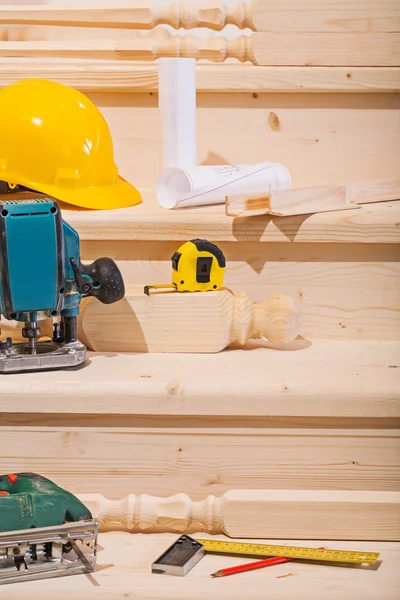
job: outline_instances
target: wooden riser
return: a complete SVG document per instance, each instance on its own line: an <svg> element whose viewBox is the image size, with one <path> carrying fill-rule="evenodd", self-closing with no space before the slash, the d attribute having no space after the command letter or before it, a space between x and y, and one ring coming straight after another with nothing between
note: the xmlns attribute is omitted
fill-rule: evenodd
<svg viewBox="0 0 400 600"><path fill-rule="evenodd" d="M268 160L284 164L292 175L292 185L299 187L324 185L378 178L398 177L399 152L398 135L398 111L400 107L400 96L395 94L257 94L205 94L197 95L197 164L251 164ZM108 122L114 139L117 164L123 176L141 188L154 188L161 165L161 123L157 95L146 93L118 93L108 94L94 93L89 96L101 110ZM271 113L273 118L274 128L269 125Z"/></svg>
<svg viewBox="0 0 400 600"><path fill-rule="evenodd" d="M305 339L351 339L400 340L400 287L398 282L400 277L399 246L394 244L328 244L320 243L290 244L256 243L239 243L218 243L226 257L225 286L236 294L245 293L255 302L261 302L271 294L284 293L291 297L298 303L303 319L301 334ZM82 253L85 260L91 261L103 255L111 256L116 260L122 272L128 289L140 290L140 286L150 283L167 283L171 281L171 257L178 247L178 242L101 242L90 241L82 243ZM113 307L108 307L101 312L108 313L112 322Z"/></svg>
<svg viewBox="0 0 400 600"><path fill-rule="evenodd" d="M195 417L178 429L173 421L157 428L150 426L155 417L147 417L148 426L138 427L136 418L131 419L132 426L119 427L113 426L113 417L108 417L109 425L94 415L88 416L74 415L70 417L63 415L40 417L34 415L28 419L42 425L20 426L18 417L11 415L0 420L2 472L36 471L62 484L76 494L98 493L110 498L119 498L131 493L164 496L185 492L194 500L200 500L209 494L220 495L232 489L353 490L400 491L399 471L400 435L399 430L345 428L339 429L276 428L262 427L263 418L258 428L242 428L238 418L237 427L224 428L222 419L208 418L209 427L197 427ZM51 455L43 450L51 447ZM49 421L58 425L45 426ZM10 427L4 426L7 422L14 424ZM131 421L125 417L127 425Z"/></svg>

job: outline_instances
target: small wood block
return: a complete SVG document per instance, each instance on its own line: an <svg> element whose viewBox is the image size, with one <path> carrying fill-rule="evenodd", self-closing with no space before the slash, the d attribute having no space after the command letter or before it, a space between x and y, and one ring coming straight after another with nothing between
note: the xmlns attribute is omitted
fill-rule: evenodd
<svg viewBox="0 0 400 600"><path fill-rule="evenodd" d="M350 203L359 204L365 204L375 202L394 200L400 200L400 178L392 178L390 179L380 179L368 181L352 183L347 183L347 198Z"/></svg>
<svg viewBox="0 0 400 600"><path fill-rule="evenodd" d="M269 194L247 196L243 194L226 198L226 214L232 216L240 216L244 217L270 214L276 216L284 216L315 213L354 208L349 202L346 195L346 185L339 185L337 186L328 186L300 189L293 189L270 192Z"/></svg>

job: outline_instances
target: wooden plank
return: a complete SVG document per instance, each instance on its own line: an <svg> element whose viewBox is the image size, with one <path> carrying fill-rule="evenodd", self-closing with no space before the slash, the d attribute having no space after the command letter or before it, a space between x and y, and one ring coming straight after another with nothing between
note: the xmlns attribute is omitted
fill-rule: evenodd
<svg viewBox="0 0 400 600"><path fill-rule="evenodd" d="M213 165L234 164L254 164L268 160L284 164L292 175L292 187L299 188L375 179L398 177L398 166L400 162L399 127L400 94L256 94L199 94L197 102L197 164ZM122 175L142 190L154 189L161 169L161 127L157 96L148 94L90 94L91 98L100 109L108 122L113 136L116 162ZM166 211L160 210L160 227L166 219L178 220L183 211L175 210L169 217ZM216 212L212 207L202 207L201 214ZM257 239L261 238L266 223L262 222ZM325 230L325 222L319 222L319 231ZM145 234L154 236L158 226ZM249 233L248 221L242 229ZM350 213L346 220L352 220ZM152 210L147 203L146 208Z"/></svg>
<svg viewBox="0 0 400 600"><path fill-rule="evenodd" d="M400 92L400 67L289 67L285 66L261 67L247 65L213 64L198 64L196 74L197 92L258 93L271 92ZM136 61L117 62L113 61L75 60L3 58L0 65L0 88L27 77L34 77L50 79L78 89L84 92L104 91L121 92L153 92L158 90L158 75L157 66L150 63L141 64Z"/></svg>
<svg viewBox="0 0 400 600"><path fill-rule="evenodd" d="M308 214L340 210L347 210L354 207L351 206L346 195L346 185L337 185L312 188L283 190L274 192L264 195L257 194L228 196L225 203L226 214L230 216L243 217L256 216L268 214L276 216L287 216L303 214Z"/></svg>
<svg viewBox="0 0 400 600"><path fill-rule="evenodd" d="M399 465L400 445L399 430L331 429L282 428L242 427L243 423L239 421L236 427L227 427L215 417L209 420L209 426L201 428L195 426L177 427L175 423L166 422L158 428L150 425L158 419L153 415L143 427L125 425L121 427L98 425L100 417L93 412L86 420L77 414L57 416L57 425L49 426L39 425L0 427L0 459L3 472L38 472L77 494L100 493L110 498L121 498L130 493L165 496L186 492L195 500L201 500L208 494L219 495L231 489L275 489L400 491Z"/></svg>
<svg viewBox="0 0 400 600"><path fill-rule="evenodd" d="M226 258L225 285L235 294L245 293L255 302L261 302L269 295L280 291L295 299L301 310L302 316L301 335L307 339L343 339L400 340L400 256L398 244L330 244L322 243L284 244L249 242L218 243ZM164 283L171 280L171 257L178 247L177 242L117 241L82 242L82 259L92 262L100 256L110 256L117 260L127 286L143 286L145 282ZM104 316L104 328L108 327Z"/></svg>
<svg viewBox="0 0 400 600"><path fill-rule="evenodd" d="M279 216L286 216L300 214L306 214L336 210L347 210L356 204L360 204L383 201L400 199L400 179L393 178L386 180L376 180L332 186L274 191L264 195L256 194L244 194L227 196L225 202L226 215L239 217L258 216L268 214Z"/></svg>
<svg viewBox="0 0 400 600"><path fill-rule="evenodd" d="M225 216L224 205L181 210L166 211L159 206L153 192L145 195L143 204L131 208L108 211L91 212L78 210L70 210L64 205L64 216L68 223L78 229L82 240L165 240L184 241L201 236L216 242L228 241L291 242L377 243L399 243L400 239L399 217L400 213L400 202L390 202L342 212L317 213L309 216L277 217L267 216L256 219L237 219Z"/></svg>
<svg viewBox="0 0 400 600"><path fill-rule="evenodd" d="M395 1L388 0L383 3L376 0L367 3L363 0L344 0L339 3L334 0L325 0L322 5L319 0L309 0L303 4L303 11L298 11L295 3L287 0L240 2L233 5L224 2L214 1L208 2L206 6L178 3L160 6L145 0L128 5L121 3L75 6L62 5L38 6L16 6L12 5L0 6L0 24L58 25L80 27L89 27L151 29L160 24L167 24L176 29L182 28L187 29L203 27L219 31L229 24L233 24L242 29L249 27L256 31L315 31L319 32L338 31L399 31L400 25L399 7Z"/></svg>
<svg viewBox="0 0 400 600"><path fill-rule="evenodd" d="M161 57L190 57L209 60L213 62L222 62L227 58L234 58L242 62L249 61L256 65L279 66L391 66L396 67L400 66L400 35L396 33L291 33L255 33L250 36L242 36L236 39L218 38L198 38L192 35L167 37L163 31L154 30L146 37L116 40L92 40L74 42L64 41L40 41L0 42L0 57L45 57L98 59L107 60L129 60L152 61Z"/></svg>
<svg viewBox="0 0 400 600"><path fill-rule="evenodd" d="M361 182L356 182L351 184L347 184L347 192L350 202L362 204L384 201L400 199L400 178L392 178L392 179Z"/></svg>
<svg viewBox="0 0 400 600"><path fill-rule="evenodd" d="M216 584L218 600L241 600L245 597L254 600L265 600L265 586L268 581L268 593L275 600L286 600L294 596L299 600L338 600L360 600L360 589L364 600L375 600L380 597L386 600L398 600L400 544L389 542L337 541L323 541L319 538L313 541L288 539L282 540L268 540L272 543L316 548L322 546L333 549L375 551L380 552L380 564L378 569L352 568L337 568L325 564L321 565L293 563L278 565L270 569L260 569L241 576L220 578L217 583L209 576L215 570L241 564L245 560L226 556L209 556L200 561L186 577L161 577L151 574L151 563L177 540L177 534L130 534L119 532L99 534L98 570L89 577L84 575L68 577L68 585L63 585L59 578L33 581L28 585L7 585L7 599L12 600L42 600L47 597L69 600L73 597L83 600L121 598L131 598L134 590L134 600L202 600L206 597L214 597ZM223 536L210 536L205 533L200 538L230 540ZM279 578L292 572L291 577ZM259 539L248 540L261 543Z"/></svg>
<svg viewBox="0 0 400 600"><path fill-rule="evenodd" d="M214 416L238 415L259 416L368 417L397 417L400 413L400 370L398 366L399 344L395 342L333 341L309 343L300 338L286 351L267 350L263 348L246 351L236 350L209 355L186 355L180 358L173 354L89 354L89 365L81 370L25 374L1 378L0 399L3 414L30 411L48 413L92 413L94 405L96 414L148 414Z"/></svg>

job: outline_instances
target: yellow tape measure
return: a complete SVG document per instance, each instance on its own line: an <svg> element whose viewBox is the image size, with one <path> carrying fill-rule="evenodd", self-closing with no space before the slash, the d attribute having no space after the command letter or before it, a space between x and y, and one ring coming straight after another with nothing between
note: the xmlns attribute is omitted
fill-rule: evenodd
<svg viewBox="0 0 400 600"><path fill-rule="evenodd" d="M380 553L376 552L369 552L311 548L288 546L281 546L262 544L256 544L241 542L229 542L214 540L199 539L195 539L202 544L206 553L260 557L277 556L296 559L337 562L360 563L372 564L376 562Z"/></svg>

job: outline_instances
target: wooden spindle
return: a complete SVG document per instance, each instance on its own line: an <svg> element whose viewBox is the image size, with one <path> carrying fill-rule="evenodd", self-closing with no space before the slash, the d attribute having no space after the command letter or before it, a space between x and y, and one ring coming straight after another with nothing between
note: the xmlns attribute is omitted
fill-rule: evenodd
<svg viewBox="0 0 400 600"><path fill-rule="evenodd" d="M152 61L161 57L189 57L217 62L222 62L229 58L235 58L241 62L250 62L257 65L326 66L397 66L400 62L400 34L394 33L333 33L328 35L320 33L255 33L250 36L241 36L235 39L228 39L221 37L202 39L191 35L179 36L168 36L164 30L155 30L145 37L134 39L102 40L94 39L83 42L34 41L30 42L0 42L0 57L46 57Z"/></svg>
<svg viewBox="0 0 400 600"><path fill-rule="evenodd" d="M231 344L243 345L252 338L265 338L273 344L283 346L293 341L299 333L301 325L301 316L298 308L292 298L282 294L273 295L265 301L255 304L245 293L235 296L227 289L193 294L182 294L174 291L152 293L150 298L145 295L142 288L135 293L128 291L124 299L112 306L102 304L93 298L84 298L78 320L78 334L81 341L91 350L99 352L182 352L186 353L219 352ZM23 341L21 330L22 324L1 319L0 324L2 339L10 336L16 341ZM52 320L48 319L39 323L42 336L52 336ZM205 314L207 318L202 322L198 317Z"/></svg>
<svg viewBox="0 0 400 600"><path fill-rule="evenodd" d="M152 532L171 532L182 533L205 532L243 538L372 540L400 540L400 521L398 517L400 505L400 494L396 492L381 492L325 490L321 491L307 490L231 490L219 497L209 496L203 500L196 502L184 493L166 498L159 498L143 494L139 495L130 494L122 500L109 500L99 494L84 494L77 496L91 511L94 518L98 521L100 531Z"/></svg>
<svg viewBox="0 0 400 600"><path fill-rule="evenodd" d="M80 338L91 350L99 352L136 352L215 353L221 351L231 344L243 345L251 338L267 338L272 344L285 345L293 341L299 333L301 325L301 317L299 309L293 299L283 294L274 295L264 302L256 304L245 294L234 296L228 289L189 294L172 291L154 291L148 298L140 288L129 288L125 298L111 307L102 304L91 298L85 299L82 304L78 324Z"/></svg>
<svg viewBox="0 0 400 600"><path fill-rule="evenodd" d="M384 4L378 0L370 0L367 8L363 0L323 0L308 0L305 10L299 10L292 0L256 0L227 4L219 0L213 0L204 5L197 6L194 2L173 2L165 7L150 0L137 0L132 2L123 2L74 5L37 5L15 6L11 4L0 7L0 24L65 25L63 26L138 29L152 29L159 24L167 24L174 28L192 29L198 27L205 27L215 30L222 30L227 24L233 24L241 29L249 28L255 31L283 31L322 32L357 31L380 32L399 31L400 19L399 4L397 0L386 0Z"/></svg>

